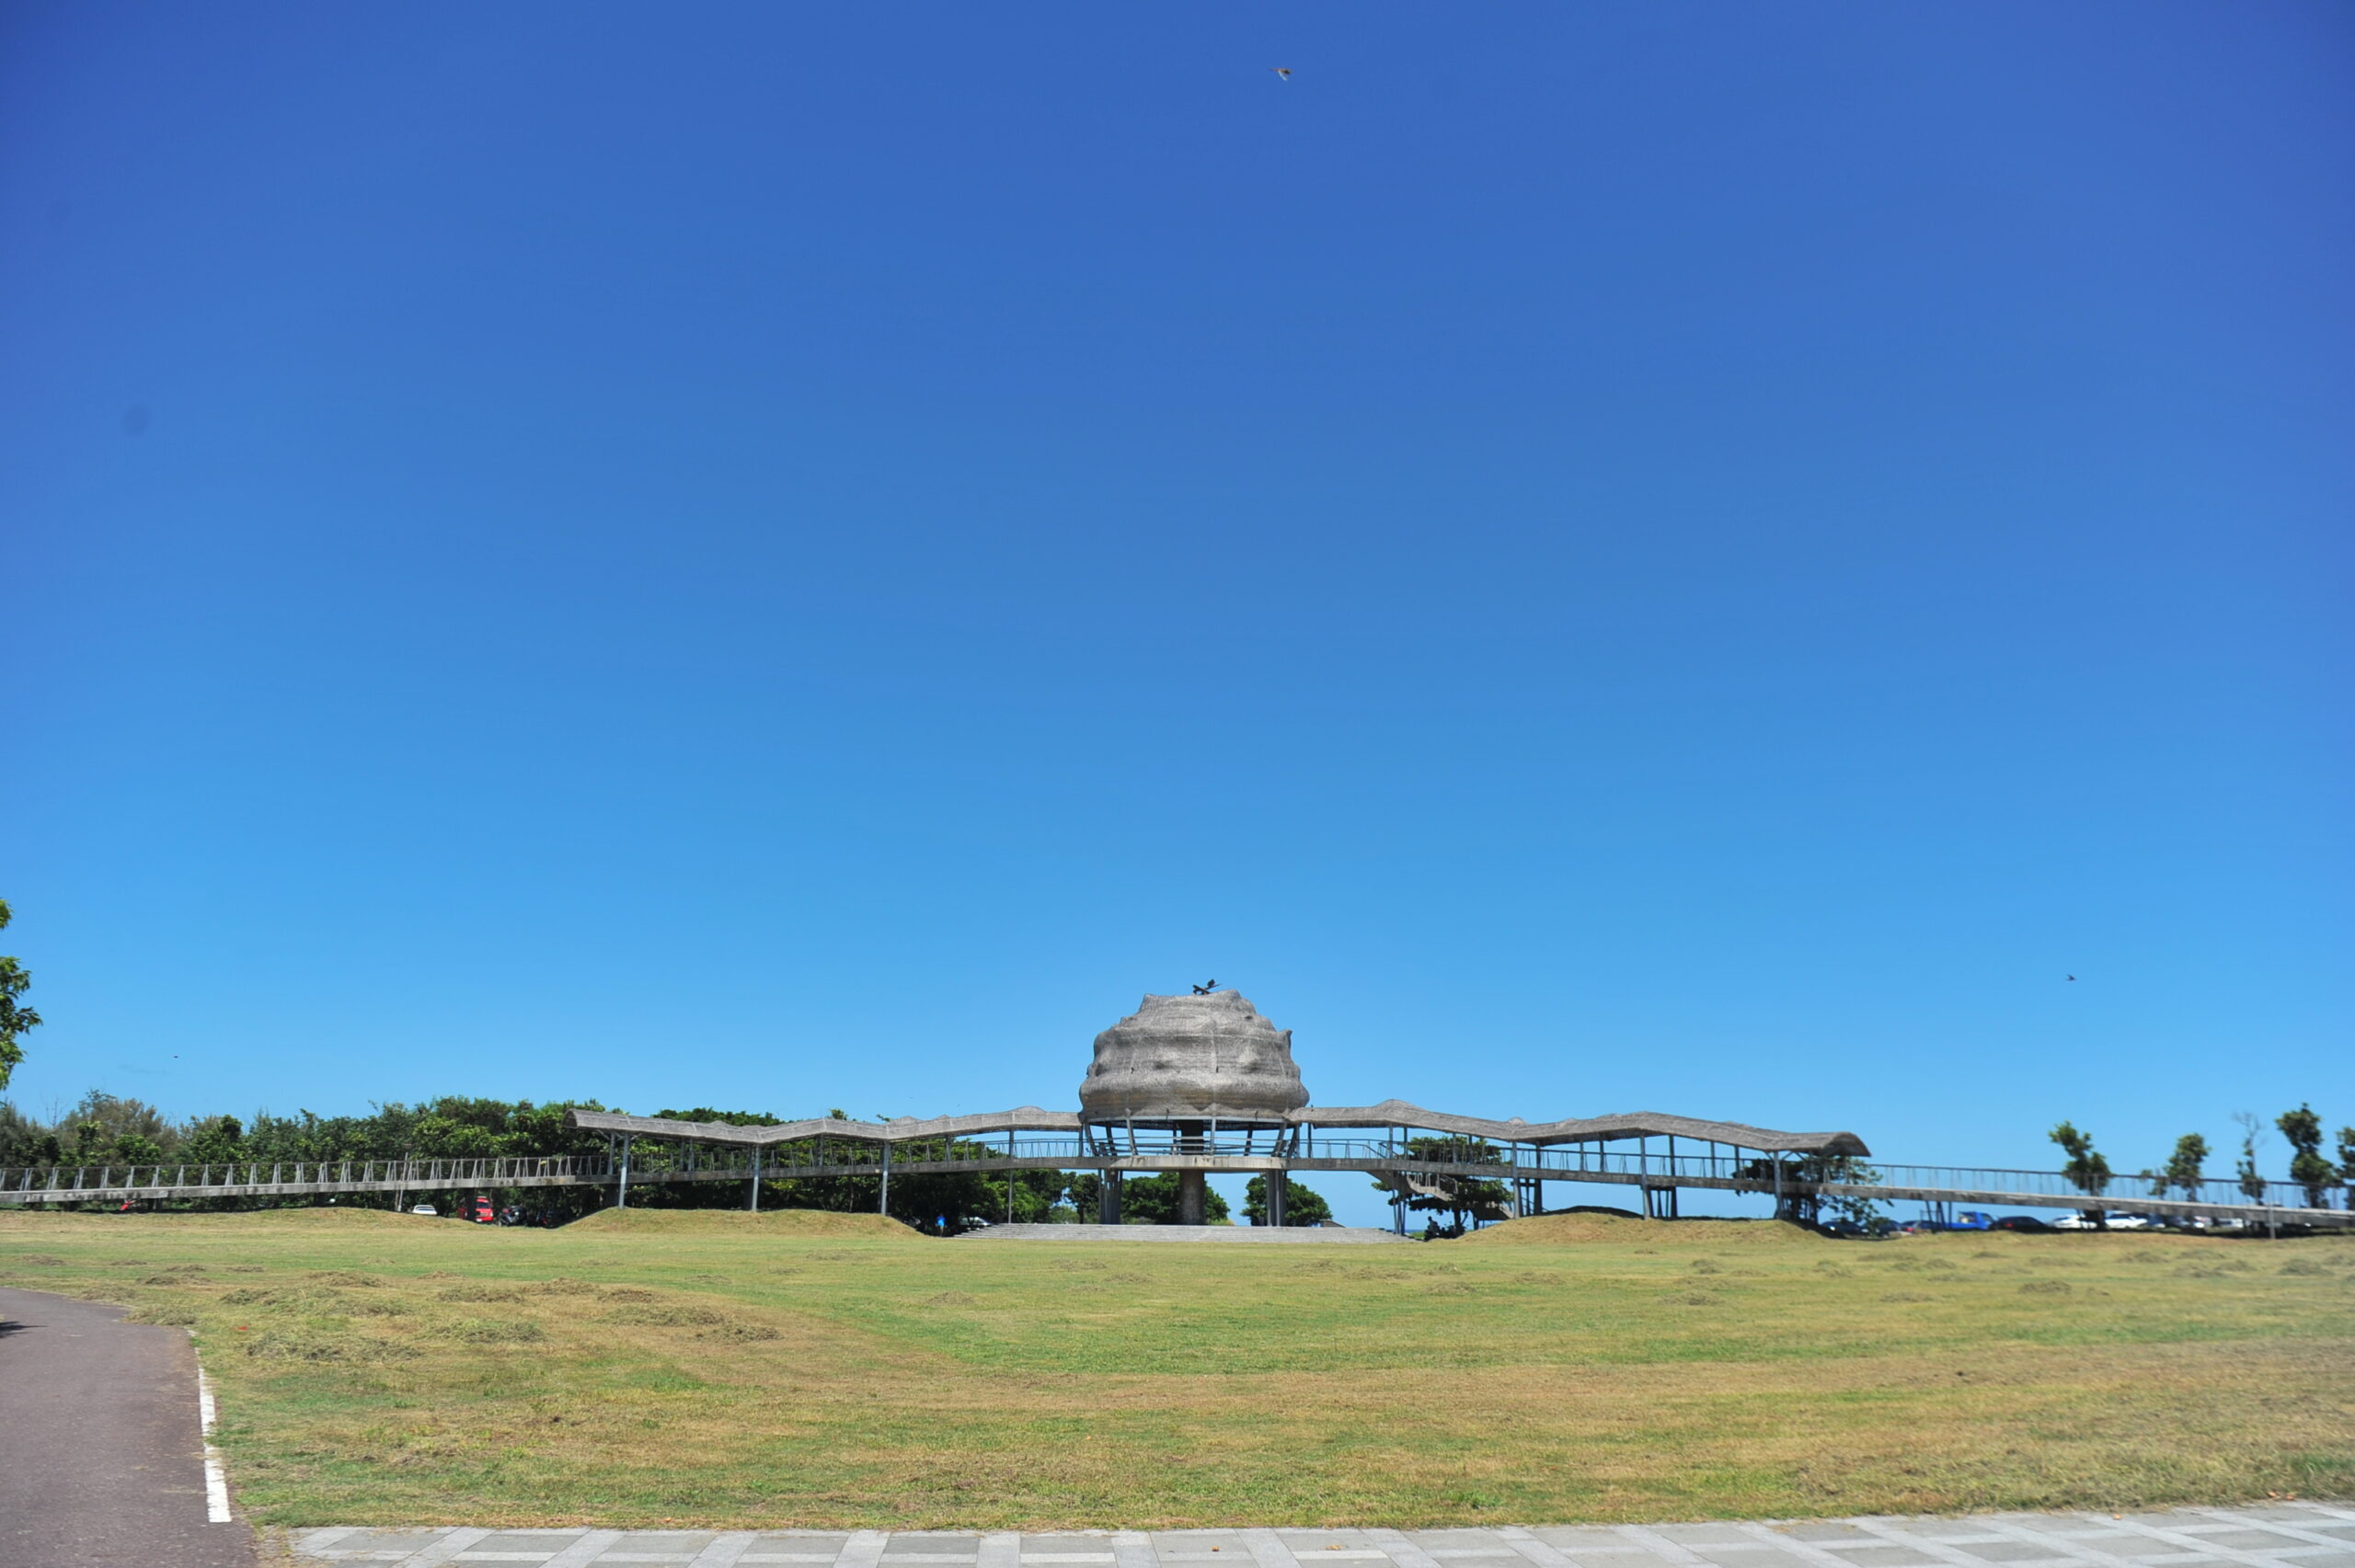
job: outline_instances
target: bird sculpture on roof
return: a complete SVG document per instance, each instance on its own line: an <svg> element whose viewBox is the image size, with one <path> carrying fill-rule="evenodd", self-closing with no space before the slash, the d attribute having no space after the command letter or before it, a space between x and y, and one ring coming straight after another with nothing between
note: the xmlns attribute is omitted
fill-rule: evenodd
<svg viewBox="0 0 2355 1568"><path fill-rule="evenodd" d="M1203 983L1192 985L1192 993L1196 995L1206 995L1212 994L1216 990L1218 983L1214 978Z"/></svg>

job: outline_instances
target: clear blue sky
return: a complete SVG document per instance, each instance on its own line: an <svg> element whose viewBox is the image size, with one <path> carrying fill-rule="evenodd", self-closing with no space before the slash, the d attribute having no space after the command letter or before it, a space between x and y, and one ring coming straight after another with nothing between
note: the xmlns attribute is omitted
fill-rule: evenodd
<svg viewBox="0 0 2355 1568"><path fill-rule="evenodd" d="M2063 1116L2130 1170L2243 1108L2355 1120L2349 602L2355 602L2355 7L2328 4L1213 6L59 5L0 10L0 513L6 572L0 881L45 1014L14 1093L38 1110L98 1085L194 1111L344 1110L442 1092L905 1115L1072 1103L1092 1035L1155 991L1216 976L1290 1028L1313 1093L1539 1116L1644 1107L1859 1133L1892 1159L2044 1165Z"/></svg>

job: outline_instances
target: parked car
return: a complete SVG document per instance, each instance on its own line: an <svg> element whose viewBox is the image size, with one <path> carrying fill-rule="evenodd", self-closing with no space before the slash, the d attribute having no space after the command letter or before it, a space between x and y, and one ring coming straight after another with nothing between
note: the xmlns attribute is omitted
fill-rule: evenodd
<svg viewBox="0 0 2355 1568"><path fill-rule="evenodd" d="M438 1217L438 1209L431 1203L420 1203L411 1207L408 1212L413 1215L427 1217Z"/></svg>
<svg viewBox="0 0 2355 1568"><path fill-rule="evenodd" d="M2122 1230L2146 1230L2154 1228L2154 1221L2148 1217L2134 1213L2110 1213L2107 1218L2108 1229Z"/></svg>
<svg viewBox="0 0 2355 1568"><path fill-rule="evenodd" d="M2036 1218L2026 1216L2007 1216L1992 1221L1989 1230L2021 1232L2042 1232L2053 1230L2054 1226Z"/></svg>
<svg viewBox="0 0 2355 1568"><path fill-rule="evenodd" d="M2096 1222L2083 1214L2079 1213L2068 1215L2051 1222L2050 1228L2058 1230L2086 1230L2097 1229Z"/></svg>
<svg viewBox="0 0 2355 1568"><path fill-rule="evenodd" d="M454 1212L455 1217L472 1222L488 1224L495 1222L496 1215L492 1200L486 1195L475 1195L461 1199Z"/></svg>

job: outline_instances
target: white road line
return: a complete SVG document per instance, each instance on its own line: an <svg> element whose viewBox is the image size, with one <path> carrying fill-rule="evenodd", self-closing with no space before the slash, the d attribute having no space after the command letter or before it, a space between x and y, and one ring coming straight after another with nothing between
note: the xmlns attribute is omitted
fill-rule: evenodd
<svg viewBox="0 0 2355 1568"><path fill-rule="evenodd" d="M207 1508L208 1523L222 1524L234 1522L222 1457L209 1437L216 1421L217 1408L212 1386L200 1360L197 1369L200 1421ZM194 1354L194 1332L190 1331L191 1350Z"/></svg>

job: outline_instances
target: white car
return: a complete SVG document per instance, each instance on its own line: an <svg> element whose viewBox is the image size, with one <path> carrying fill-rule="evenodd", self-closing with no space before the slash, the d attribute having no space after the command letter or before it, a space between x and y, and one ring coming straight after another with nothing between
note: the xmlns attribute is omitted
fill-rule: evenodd
<svg viewBox="0 0 2355 1568"><path fill-rule="evenodd" d="M412 1207L408 1211L412 1215L427 1217L438 1217L438 1210L432 1204L419 1204Z"/></svg>
<svg viewBox="0 0 2355 1568"><path fill-rule="evenodd" d="M2154 1221L2146 1216L2134 1213L2114 1213L2107 1216L2108 1228L2114 1230L2145 1230L2154 1228Z"/></svg>
<svg viewBox="0 0 2355 1568"><path fill-rule="evenodd" d="M2072 1213L2051 1222L2052 1229L2062 1230L2087 1230L2097 1229L2095 1222L2081 1213Z"/></svg>

